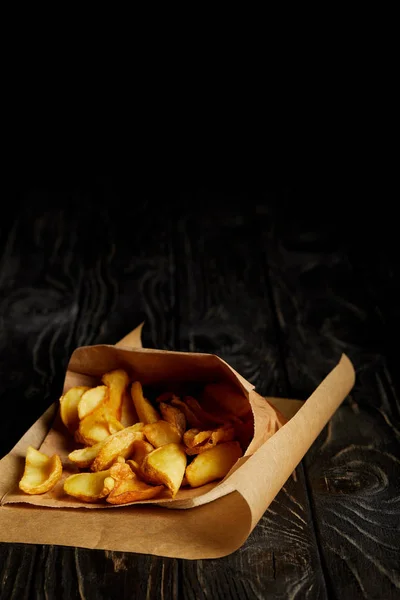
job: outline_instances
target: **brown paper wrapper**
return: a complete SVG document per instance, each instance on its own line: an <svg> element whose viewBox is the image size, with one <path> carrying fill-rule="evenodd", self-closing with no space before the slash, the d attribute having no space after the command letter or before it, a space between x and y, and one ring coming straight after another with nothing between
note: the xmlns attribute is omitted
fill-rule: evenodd
<svg viewBox="0 0 400 600"><path fill-rule="evenodd" d="M156 385L167 390L172 386L219 382L230 382L249 403L254 417L254 435L244 455L223 480L195 489L181 489L173 501L167 496L130 505L120 506L82 503L64 493L62 487L64 478L77 471L67 458L68 453L77 446L66 431L58 415L58 402L48 409L0 463L0 541L62 545L136 552L172 557L193 559L221 557L232 552L241 546L318 435L354 385L355 373L351 363L345 354L306 402L282 399L264 399L255 392L254 387L216 355L143 349L141 345L141 325L113 347L104 345L78 348L72 355L65 380L64 392L74 385L95 385L103 373L116 368L124 368L132 378L141 381L143 385ZM47 454L59 454L63 463L63 478L51 492L38 496L28 496L19 490L18 483L23 471L26 449L30 444Z"/></svg>

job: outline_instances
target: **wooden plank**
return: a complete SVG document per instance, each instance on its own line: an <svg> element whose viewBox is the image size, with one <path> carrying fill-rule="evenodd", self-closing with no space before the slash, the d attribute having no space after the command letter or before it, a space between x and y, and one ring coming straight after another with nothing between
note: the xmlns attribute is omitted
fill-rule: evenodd
<svg viewBox="0 0 400 600"><path fill-rule="evenodd" d="M286 396L285 375L277 344L273 313L261 258L254 234L255 220L246 198L222 197L203 194L187 196L187 204L193 208L176 222L175 250L179 299L179 333L180 349L215 352L256 385L259 393ZM182 579L184 598L327 598L323 574L314 535L313 525L302 468L300 467L275 500L243 547L231 555L221 559L182 563Z"/></svg>
<svg viewBox="0 0 400 600"><path fill-rule="evenodd" d="M145 318L144 343L148 346L174 348L173 292L171 275L173 268L168 217L164 210L156 215L148 211L146 200L131 201L128 212L120 199L111 197L108 207L100 199L82 195L67 197L39 195L27 198L3 246L0 318L2 322L0 400L6 408L0 421L0 441L2 454L8 451L32 423L61 392L65 369L71 352L78 345L115 342ZM0 544L0 582L2 598L107 598L112 596L143 598L176 598L178 582L178 561L141 555L47 546Z"/></svg>
<svg viewBox="0 0 400 600"><path fill-rule="evenodd" d="M274 217L276 228L270 235L269 254L264 258L268 266L279 320L281 343L285 357L291 392L304 399L345 351L353 361L358 372L355 388L308 453L304 463L318 539L329 591L336 598L398 598L400 593L400 538L399 534L400 508L399 496L400 452L398 421L399 403L385 359L386 344L385 331L366 288L358 274L357 260L364 251L353 231L343 238L336 223L322 220L312 224L296 220L296 215L277 210ZM259 220L259 236L268 235Z"/></svg>

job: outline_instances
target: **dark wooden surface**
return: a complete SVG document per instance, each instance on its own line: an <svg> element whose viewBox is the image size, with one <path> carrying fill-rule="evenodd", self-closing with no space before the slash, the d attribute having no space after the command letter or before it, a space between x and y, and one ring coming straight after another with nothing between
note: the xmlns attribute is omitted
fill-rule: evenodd
<svg viewBox="0 0 400 600"><path fill-rule="evenodd" d="M305 399L345 351L351 357L358 375L355 387L271 505L243 547L228 557L216 560L186 561L134 554L59 547L12 544L0 544L0 599L146 598L225 599L400 599L400 417L397 339L400 311L395 240L384 232L391 231L391 218L377 222L373 213L357 213L344 223L339 215L346 202L331 211L319 200L315 212L307 201L307 190L280 189L243 193L164 189L149 193L103 180L82 186L51 186L27 190L16 197L10 216L2 218L0 233L0 456L6 454L27 429L60 394L66 365L73 348L87 343L114 343L144 319L144 344L148 347L217 353L257 386L259 393Z"/></svg>

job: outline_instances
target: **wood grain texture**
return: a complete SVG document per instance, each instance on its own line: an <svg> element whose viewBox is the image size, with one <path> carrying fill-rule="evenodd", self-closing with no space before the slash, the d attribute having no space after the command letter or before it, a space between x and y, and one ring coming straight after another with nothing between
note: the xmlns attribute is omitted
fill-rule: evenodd
<svg viewBox="0 0 400 600"><path fill-rule="evenodd" d="M180 194L166 190L157 199L131 188L117 190L103 181L78 192L61 194L57 190L27 195L12 220L0 223L0 403L3 410L0 422L0 453L4 455L60 392L66 365L74 347L84 344L115 342L139 322L145 319L144 346L217 353L255 384L259 393L306 398L345 351L357 368L357 382L353 391L276 498L242 548L230 556L218 560L184 561L134 554L48 546L0 544L0 598L181 598L318 599L400 598L399 500L400 414L392 343L398 305L386 295L395 293L396 266L388 261L383 245L374 259L354 244L348 228L341 234L334 219L312 221L300 209L288 211L286 195L269 198L195 192Z"/></svg>
<svg viewBox="0 0 400 600"><path fill-rule="evenodd" d="M387 348L385 331L363 280L358 276L360 255L357 251L347 252L340 236L323 229L318 232L288 226L286 217L285 223L274 220L278 226L269 242L269 267L280 326L282 344L286 358L289 381L294 393L311 391L319 377L331 367L341 352L346 352L355 364L357 375L356 384L350 396L335 414L305 458L305 468L323 561L325 565L327 584L334 597L365 598L396 598L400 596L400 489L398 485L400 471L399 401L392 383L383 352ZM282 263L291 267L282 269Z"/></svg>

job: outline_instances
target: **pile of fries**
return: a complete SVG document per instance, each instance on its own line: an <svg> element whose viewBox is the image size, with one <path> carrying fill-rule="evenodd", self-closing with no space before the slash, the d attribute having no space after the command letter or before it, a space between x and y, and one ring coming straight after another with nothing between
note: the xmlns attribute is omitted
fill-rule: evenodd
<svg viewBox="0 0 400 600"><path fill-rule="evenodd" d="M201 392L201 402L191 396L168 392L157 395L151 400L146 397L140 381L131 381L125 369L117 369L104 374L99 385L90 388L82 386L70 388L60 399L60 415L65 427L80 447L69 454L68 459L81 471L66 478L63 485L65 493L85 502L105 501L111 504L123 504L155 498L164 492L173 499L180 489L186 487L194 488L222 479L243 454L253 435L253 416L247 399L227 383L216 383L205 385ZM29 446L26 457L25 470L18 487L28 494L41 494L52 490L62 476L62 462L58 455L49 457Z"/></svg>

